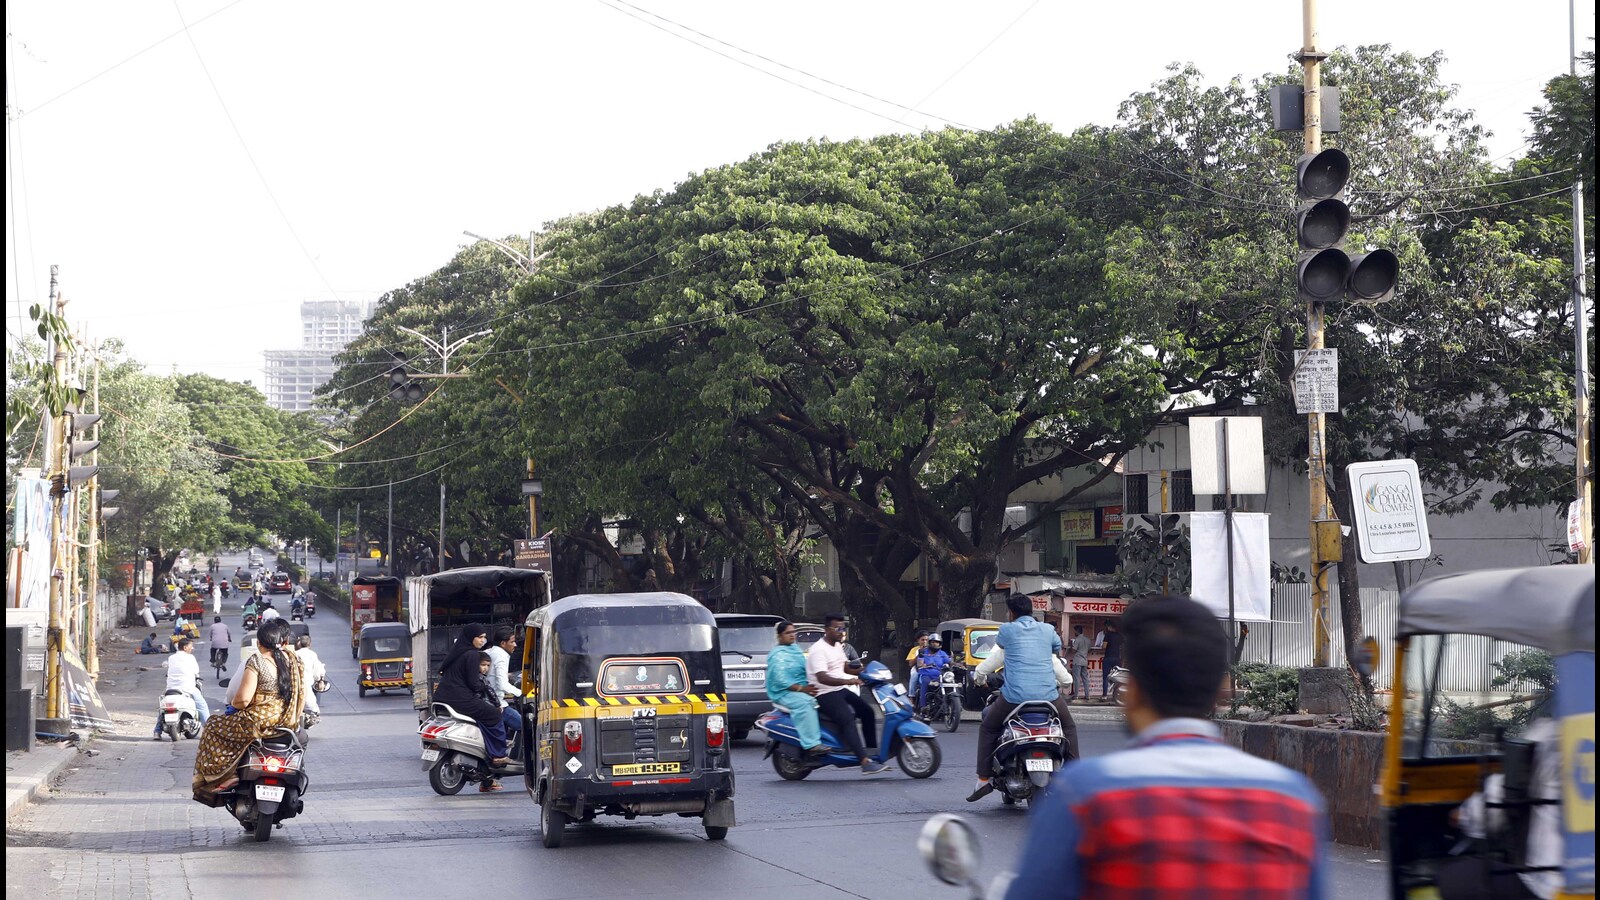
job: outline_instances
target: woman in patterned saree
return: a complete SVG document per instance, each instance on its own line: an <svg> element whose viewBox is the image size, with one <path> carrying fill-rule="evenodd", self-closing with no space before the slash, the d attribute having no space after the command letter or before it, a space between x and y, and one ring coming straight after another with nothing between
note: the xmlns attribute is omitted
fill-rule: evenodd
<svg viewBox="0 0 1600 900"><path fill-rule="evenodd" d="M303 707L303 668L298 657L289 647L291 629L287 620L277 619L262 624L257 632L257 652L251 656L240 672L231 714L213 716L207 721L198 748L192 785L194 800L212 807L218 805L217 793L233 786L237 781L236 771L240 759L252 742L280 727L299 729Z"/></svg>

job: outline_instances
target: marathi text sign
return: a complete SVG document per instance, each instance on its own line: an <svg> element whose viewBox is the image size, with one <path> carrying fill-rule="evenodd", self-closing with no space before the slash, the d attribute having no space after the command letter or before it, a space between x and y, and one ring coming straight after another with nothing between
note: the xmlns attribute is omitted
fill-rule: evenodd
<svg viewBox="0 0 1600 900"><path fill-rule="evenodd" d="M1320 413L1335 413L1339 412L1337 349L1326 348L1313 350L1295 351L1296 360L1293 384L1297 412L1301 414Z"/></svg>
<svg viewBox="0 0 1600 900"><path fill-rule="evenodd" d="M1091 540L1097 537L1095 510L1091 509L1082 510L1067 510L1060 513L1061 540Z"/></svg>
<svg viewBox="0 0 1600 900"><path fill-rule="evenodd" d="M1347 469L1353 497L1356 533L1362 562L1375 563L1428 558L1431 553L1431 543L1427 526L1426 511L1418 469L1414 460L1404 459L1352 464Z"/></svg>

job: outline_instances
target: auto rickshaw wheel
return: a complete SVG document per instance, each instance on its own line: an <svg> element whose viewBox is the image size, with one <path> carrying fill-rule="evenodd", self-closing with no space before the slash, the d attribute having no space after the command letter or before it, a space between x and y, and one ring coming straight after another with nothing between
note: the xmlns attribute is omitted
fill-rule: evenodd
<svg viewBox="0 0 1600 900"><path fill-rule="evenodd" d="M936 772L941 764L942 754L937 741L929 739L903 740L897 754L897 761L900 769L909 776L916 779L928 778Z"/></svg>
<svg viewBox="0 0 1600 900"><path fill-rule="evenodd" d="M782 752L774 751L771 757L774 769L781 778L791 781L797 781L804 780L813 770L801 761L792 758Z"/></svg>
<svg viewBox="0 0 1600 900"><path fill-rule="evenodd" d="M540 824L541 828L541 844L547 848L559 848L563 842L565 829L570 817L565 813L555 807L554 801L547 796L541 806Z"/></svg>
<svg viewBox="0 0 1600 900"><path fill-rule="evenodd" d="M439 794L443 796L451 796L459 793L464 787L466 780L459 766L447 763L445 758L442 758L429 769L429 778L430 786Z"/></svg>
<svg viewBox="0 0 1600 900"><path fill-rule="evenodd" d="M362 698L366 696L368 690L366 686L362 685L358 685L358 696Z"/></svg>
<svg viewBox="0 0 1600 900"><path fill-rule="evenodd" d="M709 841L721 841L725 839L729 831L728 826L714 826L708 825L703 827Z"/></svg>

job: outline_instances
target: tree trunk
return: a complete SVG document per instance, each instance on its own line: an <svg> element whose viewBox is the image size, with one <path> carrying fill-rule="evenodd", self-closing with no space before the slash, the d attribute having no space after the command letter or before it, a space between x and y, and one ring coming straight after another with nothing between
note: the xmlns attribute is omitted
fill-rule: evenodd
<svg viewBox="0 0 1600 900"><path fill-rule="evenodd" d="M996 558L988 554L981 554L976 557L967 557L958 562L938 566L940 595L939 606L942 617L948 619L980 616L985 595L991 584Z"/></svg>
<svg viewBox="0 0 1600 900"><path fill-rule="evenodd" d="M148 547L148 552L152 565L152 571L151 596L161 599L167 599L167 593L165 581L166 576L171 572L180 551L176 549L164 554L159 547Z"/></svg>
<svg viewBox="0 0 1600 900"><path fill-rule="evenodd" d="M1359 549L1353 527L1341 537L1343 560L1338 566L1338 581L1340 588L1340 617L1346 663L1366 697L1372 697L1374 688L1371 677L1360 672L1347 662L1354 658L1358 647L1365 636L1360 592ZM1351 498L1347 490L1336 490L1330 479L1329 488L1335 509L1341 521L1348 524L1354 522Z"/></svg>

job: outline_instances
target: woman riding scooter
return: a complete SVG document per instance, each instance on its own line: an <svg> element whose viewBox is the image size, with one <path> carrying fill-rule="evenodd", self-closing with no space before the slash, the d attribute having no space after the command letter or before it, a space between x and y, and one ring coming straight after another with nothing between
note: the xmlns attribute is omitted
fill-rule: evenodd
<svg viewBox="0 0 1600 900"><path fill-rule="evenodd" d="M485 751L490 755L490 765L498 767L509 763L507 741L501 708L486 698L480 662L483 647L488 643L488 632L482 625L470 624L463 627L460 636L447 654L440 667L441 677L432 699L474 719L485 735Z"/></svg>

